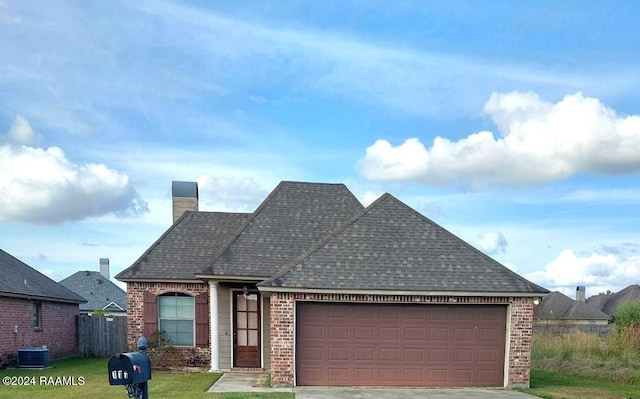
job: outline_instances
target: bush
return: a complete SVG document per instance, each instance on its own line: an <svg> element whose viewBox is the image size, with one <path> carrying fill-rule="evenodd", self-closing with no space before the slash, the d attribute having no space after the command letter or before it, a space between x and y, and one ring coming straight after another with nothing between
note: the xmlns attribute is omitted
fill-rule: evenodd
<svg viewBox="0 0 640 399"><path fill-rule="evenodd" d="M640 301L634 301L625 303L619 306L613 314L612 316L615 324L615 328L613 337L614 343L618 348L625 348L633 350L640 351Z"/></svg>

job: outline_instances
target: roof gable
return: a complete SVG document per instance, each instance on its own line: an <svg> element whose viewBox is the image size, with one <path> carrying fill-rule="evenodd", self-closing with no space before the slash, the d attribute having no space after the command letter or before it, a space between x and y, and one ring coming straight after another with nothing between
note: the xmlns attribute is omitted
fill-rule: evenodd
<svg viewBox="0 0 640 399"><path fill-rule="evenodd" d="M554 291L543 298L539 305L534 308L534 319L566 319L577 320L581 319L586 320L608 320L609 316L593 306L581 301L574 300L557 291Z"/></svg>
<svg viewBox="0 0 640 399"><path fill-rule="evenodd" d="M196 280L195 275L210 264L213 257L223 246L249 216L249 214L243 213L209 212L199 212L187 211L138 259L129 267L114 277L120 281L141 280Z"/></svg>
<svg viewBox="0 0 640 399"><path fill-rule="evenodd" d="M12 296L29 298L59 302L82 303L87 301L85 299L41 273L4 251L0 249L0 274L2 277L0 280L0 296Z"/></svg>
<svg viewBox="0 0 640 399"><path fill-rule="evenodd" d="M389 194L385 194L355 217L289 265L288 269L257 285L265 290L276 290L280 287L340 290L381 290L437 292L547 293L547 290L530 282L502 265Z"/></svg>
<svg viewBox="0 0 640 399"><path fill-rule="evenodd" d="M280 183L261 204L241 228L217 255L209 267L202 271L202 275L214 275L266 277L275 273L328 234L340 226L362 210L363 206L343 184L292 182L285 181Z"/></svg>
<svg viewBox="0 0 640 399"><path fill-rule="evenodd" d="M81 296L87 299L87 303L80 305L80 311L92 311L98 309L103 309L113 303L122 311L126 311L126 292L109 280L104 277L101 273L94 271L79 271L64 279L58 283L62 285Z"/></svg>

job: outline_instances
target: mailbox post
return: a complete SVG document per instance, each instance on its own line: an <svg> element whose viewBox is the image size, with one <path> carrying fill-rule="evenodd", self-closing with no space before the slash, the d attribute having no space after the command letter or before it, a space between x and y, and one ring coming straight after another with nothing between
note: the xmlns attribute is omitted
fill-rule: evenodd
<svg viewBox="0 0 640 399"><path fill-rule="evenodd" d="M109 359L108 365L109 381L110 385L125 385L129 398L140 399L148 399L148 382L151 378L151 368L150 359L146 352L148 345L145 337L140 337L137 342L138 352L121 353L113 356Z"/></svg>

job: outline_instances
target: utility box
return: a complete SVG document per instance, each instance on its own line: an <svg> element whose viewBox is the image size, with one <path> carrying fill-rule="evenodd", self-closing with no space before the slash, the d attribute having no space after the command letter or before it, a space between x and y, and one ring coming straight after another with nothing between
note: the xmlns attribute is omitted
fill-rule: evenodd
<svg viewBox="0 0 640 399"><path fill-rule="evenodd" d="M128 353L122 353L114 355L110 358L108 363L109 385L126 385L139 384L147 381L151 379L151 366L149 356L143 352L132 352Z"/></svg>

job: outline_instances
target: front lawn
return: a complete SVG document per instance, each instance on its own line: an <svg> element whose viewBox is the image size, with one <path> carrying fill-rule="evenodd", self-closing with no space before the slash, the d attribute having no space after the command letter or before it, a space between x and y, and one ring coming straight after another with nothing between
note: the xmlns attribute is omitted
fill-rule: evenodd
<svg viewBox="0 0 640 399"><path fill-rule="evenodd" d="M531 373L531 389L519 389L519 391L547 399L573 399L577 398L586 399L609 399L613 398L640 399L640 386L625 383L604 381L596 379L555 372L551 372L533 369Z"/></svg>
<svg viewBox="0 0 640 399"><path fill-rule="evenodd" d="M36 385L24 386L8 386L4 384L0 385L0 399L57 399L84 398L107 399L128 398L124 386L109 386L107 368L108 358L75 358L52 362L50 368L43 370L17 369L11 370L0 370L0 378L13 377L20 378L24 381L27 376L29 384L34 381ZM156 399L181 399L185 398L228 399L293 399L294 395L290 393L275 392L271 393L249 393L245 394L211 393L206 392L211 385L219 378L221 374L203 371L187 373L167 373L153 372L149 387L149 397ZM65 383L74 385L61 385Z"/></svg>

